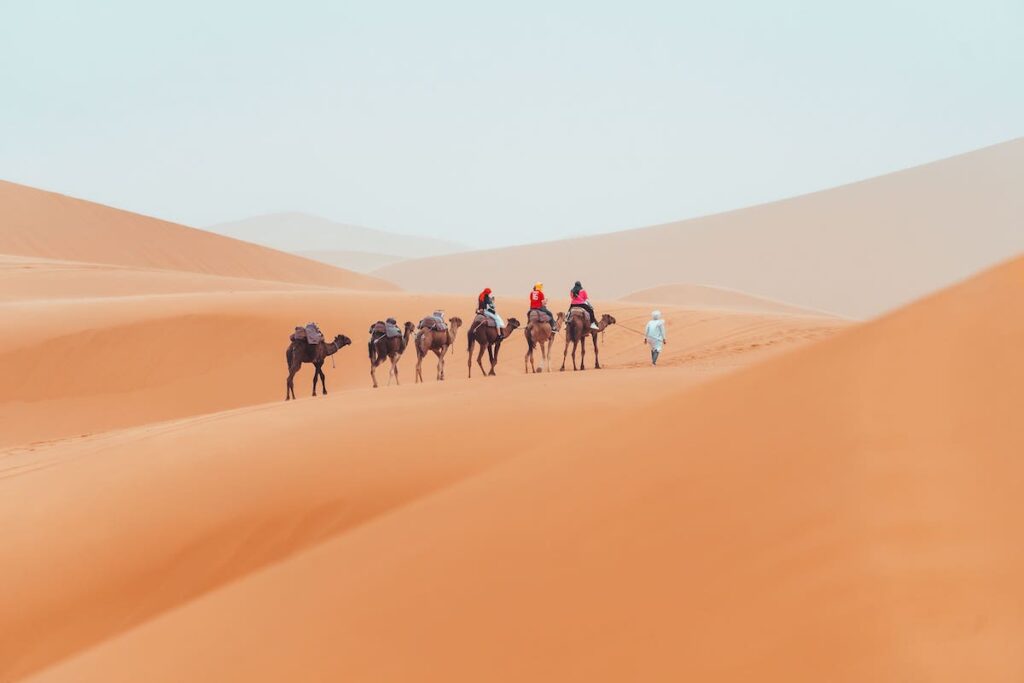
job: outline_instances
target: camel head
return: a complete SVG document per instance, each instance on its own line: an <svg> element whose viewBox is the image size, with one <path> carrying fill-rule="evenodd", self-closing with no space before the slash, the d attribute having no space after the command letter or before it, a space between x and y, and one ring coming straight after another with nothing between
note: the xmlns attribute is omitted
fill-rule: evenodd
<svg viewBox="0 0 1024 683"><path fill-rule="evenodd" d="M515 318L510 318L507 322L507 326L510 331L518 328L522 324Z"/></svg>
<svg viewBox="0 0 1024 683"><path fill-rule="evenodd" d="M337 346L339 350L340 349L352 343L351 339L344 335L339 334L334 338L334 342Z"/></svg>
<svg viewBox="0 0 1024 683"><path fill-rule="evenodd" d="M460 317L455 316L450 318L449 323L450 327L454 330L459 328L463 322Z"/></svg>
<svg viewBox="0 0 1024 683"><path fill-rule="evenodd" d="M413 322L407 321L404 325L404 332L407 336L415 331L415 326Z"/></svg>
<svg viewBox="0 0 1024 683"><path fill-rule="evenodd" d="M609 314L603 314L601 321L607 326L615 324L617 322L615 318Z"/></svg>

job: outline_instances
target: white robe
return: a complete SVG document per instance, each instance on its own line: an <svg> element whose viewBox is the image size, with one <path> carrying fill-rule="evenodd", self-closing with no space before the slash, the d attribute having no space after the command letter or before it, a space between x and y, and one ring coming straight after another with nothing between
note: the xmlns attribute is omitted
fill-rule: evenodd
<svg viewBox="0 0 1024 683"><path fill-rule="evenodd" d="M653 350L661 352L663 344L666 339L665 332L665 325L664 320L658 319L648 321L645 331L647 341Z"/></svg>

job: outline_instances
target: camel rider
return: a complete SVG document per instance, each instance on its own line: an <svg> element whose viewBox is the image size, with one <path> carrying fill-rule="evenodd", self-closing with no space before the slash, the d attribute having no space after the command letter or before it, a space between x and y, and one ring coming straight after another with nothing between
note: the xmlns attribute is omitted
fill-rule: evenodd
<svg viewBox="0 0 1024 683"><path fill-rule="evenodd" d="M580 281L576 281L570 293L570 307L580 307L587 311L590 317L591 324L591 328L598 329L596 318L596 314L592 305L589 300L586 290L582 286Z"/></svg>
<svg viewBox="0 0 1024 683"><path fill-rule="evenodd" d="M546 297L543 291L543 282L536 282L529 296L530 302L530 311L536 310L546 314L551 317L551 324L554 325L555 317L546 306ZM529 320L529 314L526 319Z"/></svg>
<svg viewBox="0 0 1024 683"><path fill-rule="evenodd" d="M494 320L500 334L505 325L504 321L496 311L495 301L490 288L486 288L478 295L477 312L481 313Z"/></svg>

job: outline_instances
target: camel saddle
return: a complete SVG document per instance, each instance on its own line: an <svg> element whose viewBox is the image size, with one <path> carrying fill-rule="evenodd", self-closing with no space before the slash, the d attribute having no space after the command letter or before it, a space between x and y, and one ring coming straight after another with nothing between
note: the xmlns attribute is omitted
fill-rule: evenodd
<svg viewBox="0 0 1024 683"><path fill-rule="evenodd" d="M397 322L393 319L389 319L386 321L377 321L370 329L371 334L378 337L385 336L389 338L400 337L402 336L402 330L398 327Z"/></svg>
<svg viewBox="0 0 1024 683"><path fill-rule="evenodd" d="M543 312L535 309L529 311L528 316L528 322L542 322L553 323L551 316Z"/></svg>
<svg viewBox="0 0 1024 683"><path fill-rule="evenodd" d="M481 313L477 313L474 319L473 325L474 329L481 326L485 326L493 328L496 328L496 321L492 318Z"/></svg>
<svg viewBox="0 0 1024 683"><path fill-rule="evenodd" d="M436 331L445 331L449 328L446 323L432 316L428 316L420 321L418 328L421 329L426 329Z"/></svg>
<svg viewBox="0 0 1024 683"><path fill-rule="evenodd" d="M304 327L296 327L294 332L290 337L290 341L305 341L310 344L315 345L320 344L323 340L323 335L316 323L309 323Z"/></svg>
<svg viewBox="0 0 1024 683"><path fill-rule="evenodd" d="M584 316L589 322L590 318L590 313L588 309L584 307L578 306L571 306L569 310L569 314L570 318L574 313Z"/></svg>

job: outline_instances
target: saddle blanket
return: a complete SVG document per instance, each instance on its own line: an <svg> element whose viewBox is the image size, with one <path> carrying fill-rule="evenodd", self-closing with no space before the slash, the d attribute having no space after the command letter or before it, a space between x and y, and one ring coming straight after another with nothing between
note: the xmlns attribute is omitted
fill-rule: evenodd
<svg viewBox="0 0 1024 683"><path fill-rule="evenodd" d="M310 344L317 345L323 341L323 335L318 326L314 323L310 323L303 327L297 326L290 338L291 341L305 341Z"/></svg>
<svg viewBox="0 0 1024 683"><path fill-rule="evenodd" d="M444 331L448 329L447 324L431 316L430 316L421 320L418 327L421 329L426 329L438 331Z"/></svg>
<svg viewBox="0 0 1024 683"><path fill-rule="evenodd" d="M528 320L531 322L546 322L551 323L553 319L549 315L541 311L535 309L528 312Z"/></svg>
<svg viewBox="0 0 1024 683"><path fill-rule="evenodd" d="M385 336L389 338L400 337L402 336L402 330L394 322L390 321L377 321L370 329L370 333L376 336Z"/></svg>
<svg viewBox="0 0 1024 683"><path fill-rule="evenodd" d="M492 318L483 314L479 313L474 318L473 326L477 327L485 325L488 327L495 328L496 326L496 321Z"/></svg>

